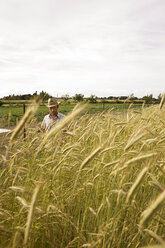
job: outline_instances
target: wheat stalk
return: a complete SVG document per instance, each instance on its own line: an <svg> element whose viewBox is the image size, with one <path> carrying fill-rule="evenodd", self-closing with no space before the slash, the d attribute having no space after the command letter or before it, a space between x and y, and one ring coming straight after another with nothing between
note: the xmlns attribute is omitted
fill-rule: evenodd
<svg viewBox="0 0 165 248"><path fill-rule="evenodd" d="M28 246L27 245L28 240L29 236L32 223L33 219L33 216L35 205L37 198L38 193L40 188L40 185L37 185L35 189L33 194L32 199L30 206L30 208L28 214L26 225L25 233L24 238L24 247Z"/></svg>
<svg viewBox="0 0 165 248"><path fill-rule="evenodd" d="M32 106L29 107L20 121L14 130L10 138L10 142L12 142L14 138L16 138L19 133L21 132L25 125L25 123L26 123L32 118L34 114L37 110L39 106L39 103L35 102L34 102Z"/></svg>
<svg viewBox="0 0 165 248"><path fill-rule="evenodd" d="M165 189L157 198L152 205L147 208L142 214L141 217L142 217L140 221L139 226L140 231L144 230L143 229L143 227L145 224L152 216L160 207L162 203L165 199Z"/></svg>
<svg viewBox="0 0 165 248"><path fill-rule="evenodd" d="M78 179L82 169L84 168L84 166L88 164L95 155L99 152L100 152L101 148L102 150L103 145L101 145L98 147L87 157L85 159L81 164L79 169L77 177L75 181L74 188L74 190L77 184L78 180Z"/></svg>
<svg viewBox="0 0 165 248"><path fill-rule="evenodd" d="M21 192L21 193L25 192L25 189L22 187L15 186L12 186L8 188L11 189L13 191L17 192Z"/></svg>
<svg viewBox="0 0 165 248"><path fill-rule="evenodd" d="M144 246L140 248L164 248L165 246L163 245L150 245L148 246Z"/></svg>
<svg viewBox="0 0 165 248"><path fill-rule="evenodd" d="M124 149L124 151L128 150L129 148L139 140L146 135L146 131L145 133L143 133L135 137L129 141Z"/></svg>
<svg viewBox="0 0 165 248"><path fill-rule="evenodd" d="M165 102L165 92L162 96L159 107L161 110Z"/></svg>
<svg viewBox="0 0 165 248"><path fill-rule="evenodd" d="M126 199L126 203L128 203L131 199L133 196L135 192L135 191L140 184L146 173L148 169L148 167L147 167L143 168L143 169L140 173L132 186L129 191Z"/></svg>
<svg viewBox="0 0 165 248"><path fill-rule="evenodd" d="M14 236L12 247L13 248L21 247L20 246L21 235L19 231L16 231L15 235Z"/></svg>
<svg viewBox="0 0 165 248"><path fill-rule="evenodd" d="M24 198L17 196L16 198L25 208L29 208L30 206L29 205Z"/></svg>
<svg viewBox="0 0 165 248"><path fill-rule="evenodd" d="M111 175L115 174L120 171L124 170L126 168L131 164L132 164L136 162L142 161L157 155L157 153L150 153L148 154L147 154L135 157L132 159L131 159L124 163L124 165L111 173Z"/></svg>
<svg viewBox="0 0 165 248"><path fill-rule="evenodd" d="M144 229L144 231L148 233L151 237L155 238L159 243L165 247L165 242L162 238L152 231L148 229Z"/></svg>

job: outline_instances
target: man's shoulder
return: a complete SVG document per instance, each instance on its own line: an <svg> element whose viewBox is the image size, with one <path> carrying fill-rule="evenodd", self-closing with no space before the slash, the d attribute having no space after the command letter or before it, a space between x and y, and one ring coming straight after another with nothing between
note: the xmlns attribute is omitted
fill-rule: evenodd
<svg viewBox="0 0 165 248"><path fill-rule="evenodd" d="M64 118L66 116L64 114L60 113L58 113L58 118Z"/></svg>
<svg viewBox="0 0 165 248"><path fill-rule="evenodd" d="M44 120L51 118L50 117L50 115L48 114L44 116Z"/></svg>

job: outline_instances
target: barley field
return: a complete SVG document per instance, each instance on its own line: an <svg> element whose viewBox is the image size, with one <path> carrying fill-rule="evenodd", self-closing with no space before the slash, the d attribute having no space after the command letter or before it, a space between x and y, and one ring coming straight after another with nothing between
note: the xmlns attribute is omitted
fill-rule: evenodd
<svg viewBox="0 0 165 248"><path fill-rule="evenodd" d="M120 114L112 110L91 115L87 113L81 114L87 106L76 106L70 114L60 123L53 128L49 133L45 134L39 131L40 122L34 126L33 114L37 111L37 103L26 111L24 116L12 133L2 136L6 143L0 158L0 247L23 248L21 247L38 248L112 248L165 247L165 109L162 101L160 106L151 106L147 108L142 107L137 110L129 108L126 113ZM26 138L21 135L26 124Z"/></svg>

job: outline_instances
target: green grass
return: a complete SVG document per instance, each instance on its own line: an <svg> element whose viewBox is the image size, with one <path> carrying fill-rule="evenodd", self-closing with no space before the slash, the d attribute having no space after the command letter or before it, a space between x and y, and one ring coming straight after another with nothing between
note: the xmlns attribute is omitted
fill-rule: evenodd
<svg viewBox="0 0 165 248"><path fill-rule="evenodd" d="M13 105L1 106L0 109L0 123L1 127L13 126L16 125L23 115L23 107L22 103L17 105ZM115 112L126 112L130 104L117 104L105 103L104 106L101 102L96 104L88 104L88 106L86 110L86 112L90 114L94 114L99 112L106 111L113 109L114 109ZM35 115L36 120L41 122L45 115L49 113L48 107L41 105L38 109ZM63 104L65 103L61 104L59 108L59 112L61 112L66 115L70 112L72 111L76 104ZM131 108L136 109L141 109L142 105L140 104L136 104L131 106ZM26 105L26 109L28 106L30 105Z"/></svg>
<svg viewBox="0 0 165 248"><path fill-rule="evenodd" d="M1 216L0 227L0 247L26 247L37 248L54 247L61 248L65 247L72 248L94 247L99 248L129 248L159 245L157 247L164 247L165 224L164 220L165 212L164 204L165 196L165 156L164 152L165 146L165 109L160 110L156 105L137 112L133 109L129 109L127 113L123 115L108 111L104 113L90 114L74 113L63 121L47 134L37 132L37 127L33 128L33 122L28 124L27 137L23 140L22 133L22 127L17 127L17 138L15 133L15 139L7 145L6 152L0 162L0 211Z"/></svg>

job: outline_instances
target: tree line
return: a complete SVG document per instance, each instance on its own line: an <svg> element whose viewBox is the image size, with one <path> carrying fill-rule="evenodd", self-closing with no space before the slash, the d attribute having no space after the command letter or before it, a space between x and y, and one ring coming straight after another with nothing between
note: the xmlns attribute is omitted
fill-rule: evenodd
<svg viewBox="0 0 165 248"><path fill-rule="evenodd" d="M80 102L84 100L88 100L89 103L97 103L98 100L102 102L105 102L109 100L113 101L114 100L115 102L126 101L128 100L134 102L138 101L142 101L146 103L159 103L161 99L162 95L163 94L159 94L157 98L154 98L152 94L147 95L140 98L134 96L134 94L132 94L128 96L118 96L100 97L95 96L97 95L91 94L91 96L87 98L85 98L83 94L76 94L72 97L69 96L69 94L65 94L60 97L62 99L66 102L69 102L70 99L72 99L77 102ZM14 94L6 96L5 96L2 98L0 100L31 100L35 98L36 97L43 100L44 101L46 101L53 96L44 91L42 91L39 93L37 93L37 91L32 94L14 95Z"/></svg>

